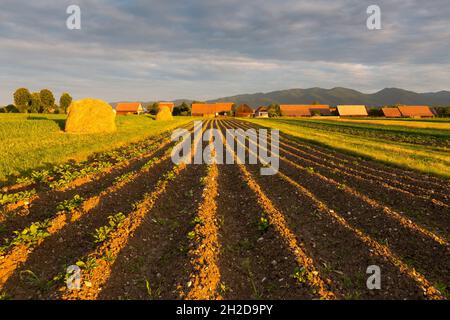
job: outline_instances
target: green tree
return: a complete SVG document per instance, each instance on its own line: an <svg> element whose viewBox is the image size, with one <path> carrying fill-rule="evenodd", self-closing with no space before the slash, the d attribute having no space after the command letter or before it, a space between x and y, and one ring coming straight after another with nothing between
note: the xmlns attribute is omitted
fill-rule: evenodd
<svg viewBox="0 0 450 320"><path fill-rule="evenodd" d="M280 117L281 115L281 110L279 105L277 104L272 104L268 106L268 111L269 117Z"/></svg>
<svg viewBox="0 0 450 320"><path fill-rule="evenodd" d="M60 111L63 113L67 113L67 110L70 105L72 101L72 97L67 93L63 93L61 96L59 101L60 105Z"/></svg>
<svg viewBox="0 0 450 320"><path fill-rule="evenodd" d="M155 115L158 113L159 109L159 104L155 102L155 103L152 104L147 107L147 110L150 114Z"/></svg>
<svg viewBox="0 0 450 320"><path fill-rule="evenodd" d="M368 115L371 116L375 117L379 116L383 116L383 114L381 108L380 108L373 107L368 110Z"/></svg>
<svg viewBox="0 0 450 320"><path fill-rule="evenodd" d="M14 103L17 108L20 112L24 113L28 112L28 109L31 102L31 94L28 89L24 88L20 88L15 91L14 96Z"/></svg>
<svg viewBox="0 0 450 320"><path fill-rule="evenodd" d="M4 107L0 108L0 113L20 113L19 109L15 106L12 104L10 104Z"/></svg>
<svg viewBox="0 0 450 320"><path fill-rule="evenodd" d="M176 116L187 116L191 114L191 107L185 102L184 101L181 105L174 107L173 111L173 115Z"/></svg>
<svg viewBox="0 0 450 320"><path fill-rule="evenodd" d="M50 90L46 89L42 89L40 92L41 107L39 111L41 112L39 113L46 113L50 111L50 109L54 108L55 103L55 99L53 94Z"/></svg>
<svg viewBox="0 0 450 320"><path fill-rule="evenodd" d="M31 101L28 110L29 113L38 113L41 109L41 99L39 91L31 94Z"/></svg>
<svg viewBox="0 0 450 320"><path fill-rule="evenodd" d="M444 109L443 115L446 117L450 117L450 106L446 107Z"/></svg>

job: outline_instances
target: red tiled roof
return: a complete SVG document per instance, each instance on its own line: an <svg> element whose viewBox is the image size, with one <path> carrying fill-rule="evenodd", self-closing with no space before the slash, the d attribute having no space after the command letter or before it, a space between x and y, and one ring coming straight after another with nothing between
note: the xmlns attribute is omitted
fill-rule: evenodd
<svg viewBox="0 0 450 320"><path fill-rule="evenodd" d="M119 112L135 113L136 112L143 112L143 109L141 103L137 103L132 102L134 103L118 103L116 107L116 111Z"/></svg>
<svg viewBox="0 0 450 320"><path fill-rule="evenodd" d="M399 106L398 108L403 117L420 117L422 116L425 117L433 117L434 115L431 110L430 107L426 106Z"/></svg>
<svg viewBox="0 0 450 320"><path fill-rule="evenodd" d="M207 103L193 103L192 106L192 115L203 115L214 114L223 112L227 112L231 111L233 104L234 103L211 103L213 104Z"/></svg>
<svg viewBox="0 0 450 320"><path fill-rule="evenodd" d="M280 105L281 112L282 116L311 116L315 110L319 111L321 115L331 115L330 109L328 105Z"/></svg>
<svg viewBox="0 0 450 320"><path fill-rule="evenodd" d="M382 108L383 115L386 117L400 117L402 116L400 110L396 107L386 107Z"/></svg>
<svg viewBox="0 0 450 320"><path fill-rule="evenodd" d="M237 114L238 113L253 114L253 112L254 112L252 108L250 108L247 104L243 104L241 105L235 110Z"/></svg>

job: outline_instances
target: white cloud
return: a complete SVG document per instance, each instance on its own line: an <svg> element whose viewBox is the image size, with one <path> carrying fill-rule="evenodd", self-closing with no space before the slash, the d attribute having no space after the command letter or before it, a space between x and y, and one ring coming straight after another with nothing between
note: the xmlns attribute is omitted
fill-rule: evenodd
<svg viewBox="0 0 450 320"><path fill-rule="evenodd" d="M203 0L189 2L173 1L129 1L83 0L77 1L82 9L82 31L70 31L65 28L65 7L73 1L46 0L31 2L23 0L1 0L0 21L0 104L10 103L13 90L20 86L30 87L33 91L47 86L56 92L69 91L76 97L95 96L111 101L129 99L168 99L184 97L202 99L212 98L233 94L299 87L326 87L343 86L368 91L394 86L420 91L435 91L444 89L450 77L450 29L448 0L438 0L425 4L419 0L379 1L383 19L383 31L368 31L365 27L365 8L372 2L356 0L323 1L276 0L271 1Z"/></svg>

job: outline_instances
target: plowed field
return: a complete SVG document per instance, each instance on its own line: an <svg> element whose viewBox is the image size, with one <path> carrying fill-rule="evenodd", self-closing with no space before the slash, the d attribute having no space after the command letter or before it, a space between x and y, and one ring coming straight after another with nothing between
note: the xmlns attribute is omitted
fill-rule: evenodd
<svg viewBox="0 0 450 320"><path fill-rule="evenodd" d="M63 174L30 183L12 185L4 189L12 196L0 209L0 297L15 299L447 299L450 288L450 184L447 180L356 158L280 133L280 163L278 175L266 176L260 174L260 164L210 165L174 165L170 157L173 145L169 132L145 141L131 145L106 166L97 165L105 159L84 164L94 170L71 180ZM202 129L259 128L256 124L235 119L205 120ZM66 268L76 264L81 270L81 289L71 291L66 285ZM381 290L367 289L367 268L373 264L381 269ZM65 182L49 187L48 180ZM184 127L192 132L193 124Z"/></svg>

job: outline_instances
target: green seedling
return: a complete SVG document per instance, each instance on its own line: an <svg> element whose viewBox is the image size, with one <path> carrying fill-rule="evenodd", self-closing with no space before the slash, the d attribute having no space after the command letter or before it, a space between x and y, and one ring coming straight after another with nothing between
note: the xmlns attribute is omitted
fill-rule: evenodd
<svg viewBox="0 0 450 320"><path fill-rule="evenodd" d="M258 230L263 231L261 232L266 232L270 226L270 222L269 221L265 216L261 216L259 220L258 221Z"/></svg>
<svg viewBox="0 0 450 320"><path fill-rule="evenodd" d="M84 198L79 195L75 195L74 198L67 200L65 200L62 202L57 206L57 210L60 211L70 212L75 209L77 208L83 203L84 199Z"/></svg>
<svg viewBox="0 0 450 320"><path fill-rule="evenodd" d="M31 224L31 226L21 231L14 231L15 236L13 240L11 241L10 246L21 244L28 246L34 245L46 237L51 236L47 230L51 224L48 219L41 222L35 222Z"/></svg>
<svg viewBox="0 0 450 320"><path fill-rule="evenodd" d="M91 271L94 269L98 266L97 261L94 257L88 257L85 261L81 260L77 261L76 264L79 267L87 271Z"/></svg>
<svg viewBox="0 0 450 320"><path fill-rule="evenodd" d="M192 231L187 234L187 238L190 240L194 240L196 236L196 235L195 231Z"/></svg>
<svg viewBox="0 0 450 320"><path fill-rule="evenodd" d="M94 242L96 243L100 243L105 241L108 237L111 232L121 227L126 217L123 213L118 213L118 214L111 216L108 217L108 225L101 227L97 229L96 230L94 234Z"/></svg>

